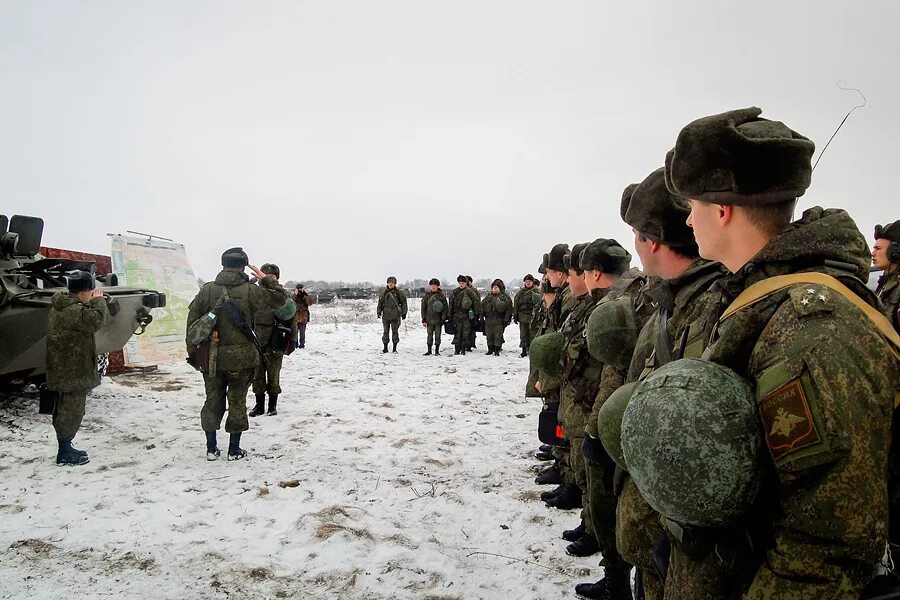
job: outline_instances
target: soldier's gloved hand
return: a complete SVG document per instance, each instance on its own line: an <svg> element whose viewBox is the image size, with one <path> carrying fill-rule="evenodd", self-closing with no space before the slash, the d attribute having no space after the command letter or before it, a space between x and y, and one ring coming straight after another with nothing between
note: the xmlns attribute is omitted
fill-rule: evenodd
<svg viewBox="0 0 900 600"><path fill-rule="evenodd" d="M426 321L422 321L422 323L423 327L427 327L427 323Z"/></svg>

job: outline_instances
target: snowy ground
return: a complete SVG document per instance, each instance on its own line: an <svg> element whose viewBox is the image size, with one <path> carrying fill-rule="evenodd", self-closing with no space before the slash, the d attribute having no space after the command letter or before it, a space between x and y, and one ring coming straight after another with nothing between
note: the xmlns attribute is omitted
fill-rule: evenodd
<svg viewBox="0 0 900 600"><path fill-rule="evenodd" d="M534 484L537 402L522 398L528 359L518 359L518 327L508 327L502 357L485 356L482 336L474 355L423 357L425 333L417 319L419 303L412 301L397 355L381 355L381 325L374 319L374 302L347 301L315 307L306 346L285 361L278 417L255 417L242 445L250 452L248 460L207 462L198 416L204 392L200 375L184 365L166 366L153 375L108 377L89 397L86 419L75 445L91 452L91 463L75 468L55 467L55 443L49 416L38 415L36 397L3 399L0 412L0 598L219 598L466 599L574 597L574 582L598 579L597 556L579 560L565 555L561 529L577 526L577 512L544 508Z"/></svg>

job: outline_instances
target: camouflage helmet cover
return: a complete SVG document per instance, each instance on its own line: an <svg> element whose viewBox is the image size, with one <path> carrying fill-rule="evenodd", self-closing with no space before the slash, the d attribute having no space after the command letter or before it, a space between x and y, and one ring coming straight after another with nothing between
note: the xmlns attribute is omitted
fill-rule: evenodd
<svg viewBox="0 0 900 600"><path fill-rule="evenodd" d="M560 363L565 342L565 338L563 334L558 332L551 332L539 336L533 339L530 346L528 354L530 358L530 365L532 369L538 370L541 376L551 375L555 375L559 372L561 365Z"/></svg>
<svg viewBox="0 0 900 600"><path fill-rule="evenodd" d="M585 335L589 353L602 363L611 365L622 372L628 369L638 336L638 329L631 297L623 295L613 299L601 301L588 318Z"/></svg>
<svg viewBox="0 0 900 600"><path fill-rule="evenodd" d="M637 386L624 412L621 430L623 454L628 470L647 502L661 514L679 523L708 527L729 525L750 508L760 484L761 466L758 459L760 440L753 389L747 381L726 367L699 359L682 359L669 363L650 374Z"/></svg>

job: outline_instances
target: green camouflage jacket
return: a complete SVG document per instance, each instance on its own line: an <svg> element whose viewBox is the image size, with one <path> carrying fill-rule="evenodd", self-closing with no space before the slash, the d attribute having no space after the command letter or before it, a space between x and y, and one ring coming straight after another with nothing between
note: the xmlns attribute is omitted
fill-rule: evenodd
<svg viewBox="0 0 900 600"><path fill-rule="evenodd" d="M513 301L506 292L502 292L496 296L491 293L485 295L482 301L482 312L485 319L497 320L501 321L504 325L508 325L512 319L513 307Z"/></svg>
<svg viewBox="0 0 900 600"><path fill-rule="evenodd" d="M450 308L450 318L455 321L459 321L464 319L468 319L468 311L472 310L475 317L481 316L482 312L482 307L480 299L477 292L473 289L468 287L462 288L456 287L450 294L449 302Z"/></svg>
<svg viewBox="0 0 900 600"><path fill-rule="evenodd" d="M51 309L48 321L46 353L47 383L48 389L60 392L67 392L89 390L99 385L100 380L94 334L103 327L107 313L107 307L105 299L101 297L93 298L86 304L82 304L76 296L66 291L59 291L54 294L51 300Z"/></svg>
<svg viewBox="0 0 900 600"><path fill-rule="evenodd" d="M283 306L289 295L272 275L267 276L256 285L250 284L248 276L242 272L231 270L222 270L216 277L215 281L204 284L190 305L187 321L187 330L199 318L213 309L223 297L226 287L231 298L250 327L255 327L256 317L267 309L277 309ZM219 340L216 368L221 371L237 371L256 367L259 363L259 353L255 346L240 329L237 324L232 323L223 311L220 310L216 323ZM194 349L188 347L188 353Z"/></svg>
<svg viewBox="0 0 900 600"><path fill-rule="evenodd" d="M559 331L565 336L566 340L561 359L561 370L559 385L562 395L590 410L598 392L603 365L588 352L587 341L584 334L588 318L598 302L608 293L609 288L591 291L583 296L572 298L571 311L561 325Z"/></svg>
<svg viewBox="0 0 900 600"><path fill-rule="evenodd" d="M406 318L408 309L406 295L398 288L391 289L386 286L379 297L377 308L377 316L382 319L388 321Z"/></svg>
<svg viewBox="0 0 900 600"><path fill-rule="evenodd" d="M430 325L441 325L445 320L449 319L449 306L447 298L443 291L439 288L436 292L428 292L422 300L421 305L421 313L422 321ZM434 311L434 305L437 301L441 306L441 311Z"/></svg>
<svg viewBox="0 0 900 600"><path fill-rule="evenodd" d="M530 323L535 309L542 301L540 292L535 285L531 289L523 288L518 291L514 298L514 318L517 322Z"/></svg>
<svg viewBox="0 0 900 600"><path fill-rule="evenodd" d="M870 579L886 547L888 514L887 477L894 392L900 370L887 344L864 314L847 299L819 284L801 284L771 295L721 321L702 357L733 369L753 383L757 399L765 478L754 508L744 525L762 556L742 598L752 600L775 598L856 598ZM868 275L869 255L865 240L846 211L815 208L805 211L801 219L788 226L737 272L713 284L721 299L713 305L715 318L747 287L770 276L815 271L835 276L869 304L877 302L864 283ZM854 266L853 273L824 265L828 259ZM735 539L735 532L727 532L719 540L726 544Z"/></svg>
<svg viewBox="0 0 900 600"><path fill-rule="evenodd" d="M883 312L892 324L896 331L900 332L900 268L895 266L895 270L891 273L886 272L879 278L878 285L876 292L883 307Z"/></svg>

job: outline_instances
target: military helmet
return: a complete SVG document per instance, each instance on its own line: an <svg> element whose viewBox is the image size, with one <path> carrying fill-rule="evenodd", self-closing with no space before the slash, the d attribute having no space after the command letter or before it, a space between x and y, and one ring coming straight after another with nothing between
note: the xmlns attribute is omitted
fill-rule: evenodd
<svg viewBox="0 0 900 600"><path fill-rule="evenodd" d="M430 304L431 311L434 313L440 314L443 312L444 308L443 302L435 298Z"/></svg>
<svg viewBox="0 0 900 600"><path fill-rule="evenodd" d="M627 469L649 504L660 513L676 522L700 526L724 526L732 523L751 506L760 484L761 466L758 457L760 438L753 389L747 381L726 367L699 359L682 359L670 363L653 372L637 386L624 412L621 429L621 444Z"/></svg>
<svg viewBox="0 0 900 600"><path fill-rule="evenodd" d="M281 321L290 321L296 315L297 306L293 299L288 298L280 308L274 311L275 318Z"/></svg>
<svg viewBox="0 0 900 600"><path fill-rule="evenodd" d="M622 469L626 469L625 459L622 451L621 430L623 416L629 401L638 382L632 382L619 387L603 402L599 411L597 426L602 445L614 462Z"/></svg>
<svg viewBox="0 0 900 600"><path fill-rule="evenodd" d="M560 369L560 363L565 342L565 337L562 333L556 332L551 332L539 336L533 339L530 346L528 354L530 358L530 367L539 371L540 376L557 374Z"/></svg>
<svg viewBox="0 0 900 600"><path fill-rule="evenodd" d="M586 337L589 354L604 364L609 364L622 371L626 370L630 364L631 359L638 336L638 329L630 296L623 295L613 299L600 302L589 317L586 326Z"/></svg>

